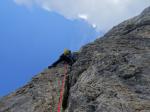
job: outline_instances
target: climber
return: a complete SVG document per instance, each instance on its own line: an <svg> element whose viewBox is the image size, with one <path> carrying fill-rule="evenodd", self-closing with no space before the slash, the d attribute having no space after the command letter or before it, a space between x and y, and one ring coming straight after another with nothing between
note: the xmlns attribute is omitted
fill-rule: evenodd
<svg viewBox="0 0 150 112"><path fill-rule="evenodd" d="M53 67L56 67L57 64L63 61L69 65L72 66L72 65L75 61L73 55L70 50L66 49L65 49L63 54L61 55L57 61L47 68L49 68L49 69Z"/></svg>

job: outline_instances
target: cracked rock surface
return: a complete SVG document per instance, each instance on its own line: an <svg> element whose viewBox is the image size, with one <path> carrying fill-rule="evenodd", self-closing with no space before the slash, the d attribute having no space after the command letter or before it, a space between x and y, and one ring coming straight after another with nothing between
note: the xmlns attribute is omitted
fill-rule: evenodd
<svg viewBox="0 0 150 112"><path fill-rule="evenodd" d="M150 112L150 6L139 15L129 20L125 21L112 29L102 37L82 47L78 53L77 59L76 61L68 72L68 76L66 85L65 90L65 106L64 111L67 112ZM36 76L25 86L19 89L15 92L8 95L4 97L0 100L0 112L55 112L57 107L60 84L59 80L62 80L64 72L64 68L62 64L60 64L56 67L51 69L46 69L40 74Z"/></svg>

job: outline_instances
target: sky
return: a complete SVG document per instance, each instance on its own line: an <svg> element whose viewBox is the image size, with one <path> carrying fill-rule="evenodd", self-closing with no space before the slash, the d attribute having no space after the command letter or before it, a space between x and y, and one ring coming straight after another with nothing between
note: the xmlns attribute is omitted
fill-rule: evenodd
<svg viewBox="0 0 150 112"><path fill-rule="evenodd" d="M0 97L12 92L21 87L25 84L30 81L33 76L39 73L49 65L55 61L63 51L65 47L66 48L76 51L83 45L94 40L102 35L115 25L128 18L130 18L138 14L145 8L150 5L150 0L88 0L1 0L0 3L1 10L0 11L0 90Z"/></svg>

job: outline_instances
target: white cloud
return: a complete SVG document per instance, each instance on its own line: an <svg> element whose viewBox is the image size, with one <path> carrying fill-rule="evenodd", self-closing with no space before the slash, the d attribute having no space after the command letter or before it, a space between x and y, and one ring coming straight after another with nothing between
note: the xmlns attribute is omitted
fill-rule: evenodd
<svg viewBox="0 0 150 112"><path fill-rule="evenodd" d="M145 8L150 5L150 0L14 0L17 4L22 5L24 5L30 7L34 5L36 5L48 11L52 11L58 13L62 15L68 19L72 20L77 19L83 19L93 26L95 28L102 31L106 31L112 27L113 26L126 19L134 16L138 14Z"/></svg>
<svg viewBox="0 0 150 112"><path fill-rule="evenodd" d="M88 16L85 14L78 14L78 17L84 20L88 20Z"/></svg>

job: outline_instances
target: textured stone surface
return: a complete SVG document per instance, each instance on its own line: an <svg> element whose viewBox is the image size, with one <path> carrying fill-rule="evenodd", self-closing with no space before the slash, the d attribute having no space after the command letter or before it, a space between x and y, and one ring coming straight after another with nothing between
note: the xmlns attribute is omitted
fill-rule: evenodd
<svg viewBox="0 0 150 112"><path fill-rule="evenodd" d="M60 90L59 81L62 80L64 72L64 68L60 66L61 67L54 68L50 70L45 70L40 74L39 74L33 78L31 82L22 88L21 88L15 92L1 99L0 104L0 112L55 112L52 110L57 110L57 105L55 104L58 104L59 94Z"/></svg>
<svg viewBox="0 0 150 112"><path fill-rule="evenodd" d="M143 11L140 15L124 22L116 26L112 29L103 37L96 40L92 43L83 46L79 52L77 60L74 64L71 69L68 73L69 76L66 84L64 97L67 98L63 102L65 105L65 111L68 112L150 112L150 7ZM15 92L1 99L0 104L0 112L52 112L56 111L56 107L58 102L59 85L57 81L62 79L64 71L63 65L61 64L55 68L45 71L33 78L33 80L27 85ZM54 109L54 111L51 110Z"/></svg>

